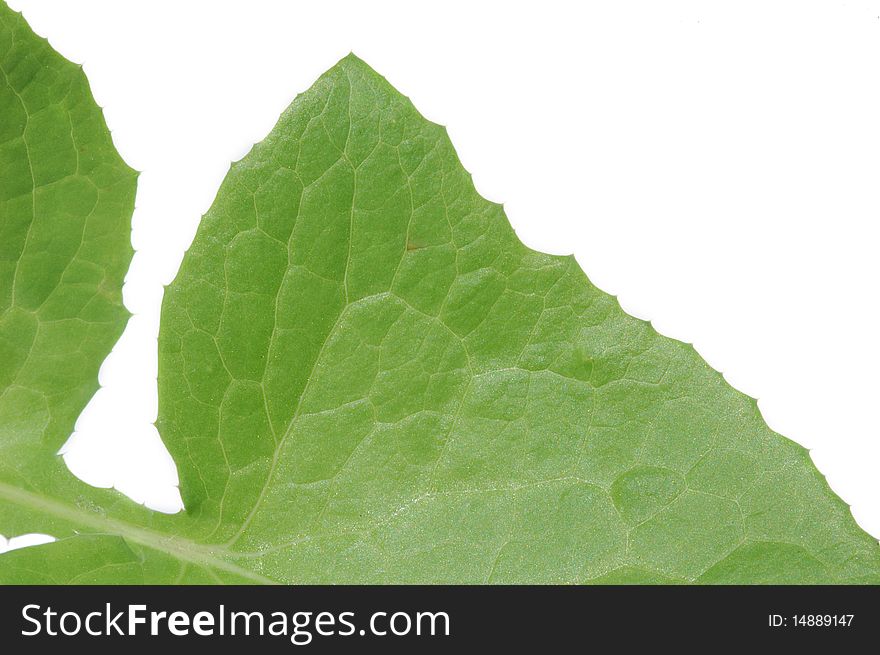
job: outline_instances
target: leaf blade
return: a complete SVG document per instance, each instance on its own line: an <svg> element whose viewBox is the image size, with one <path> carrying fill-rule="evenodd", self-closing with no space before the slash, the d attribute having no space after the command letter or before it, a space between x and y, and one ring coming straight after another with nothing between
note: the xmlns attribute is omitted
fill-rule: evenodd
<svg viewBox="0 0 880 655"><path fill-rule="evenodd" d="M753 400L735 391L688 346L658 335L650 325L626 315L613 299L592 286L572 259L535 253L518 242L500 207L479 197L442 128L423 119L409 102L354 56L344 59L288 110L267 140L233 168L195 240L199 270L184 268L167 295L165 311L193 303L186 287L208 279L224 290L219 310L201 325L181 310L175 336L163 323L160 403L179 402L181 369L173 360L187 350L186 334L197 331L192 353L208 351L228 375L207 379L198 402L216 407L207 435L219 437L203 451L184 453L173 419L161 427L176 460L198 463L185 477L200 479L183 492L188 506L214 502L215 535L231 540L232 548L273 550L263 564L280 577L294 561L310 581L585 581L628 566L670 578L693 580L729 557L742 559L740 547L779 538L773 522L787 522L790 537L804 509L778 506L768 526L762 518L766 509L751 488L778 469L800 472L791 499L820 506L836 528L812 527L810 547L824 552L847 551L839 566L855 560L876 572L877 543L859 530L816 471L803 449L766 428ZM566 507L579 529L568 531L534 508ZM665 498L662 491L672 480L685 489ZM242 491L236 485L236 465L247 468ZM252 450L235 451L244 433Z"/></svg>
<svg viewBox="0 0 880 655"><path fill-rule="evenodd" d="M98 368L122 332L129 315L122 302L122 282L133 252L130 241L136 174L117 154L99 107L95 103L81 68L59 56L46 41L33 33L21 16L2 3L0 7L0 112L3 116L0 141L0 398L0 484L11 489L20 488L58 498L68 496L77 487L56 453L71 433L78 414L98 388ZM22 530L26 521L12 505L3 502L0 529Z"/></svg>

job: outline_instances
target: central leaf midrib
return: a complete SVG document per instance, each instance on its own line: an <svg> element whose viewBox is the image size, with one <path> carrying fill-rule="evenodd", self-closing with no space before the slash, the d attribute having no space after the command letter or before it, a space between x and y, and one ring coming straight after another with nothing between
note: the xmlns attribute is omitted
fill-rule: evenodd
<svg viewBox="0 0 880 655"><path fill-rule="evenodd" d="M177 559L231 573L261 584L276 584L278 582L235 564L224 557L234 558L235 554L220 546L209 546L186 539L139 526L121 520L95 514L38 493L27 491L0 481L0 498L17 505L97 530L99 533L117 536L171 556Z"/></svg>

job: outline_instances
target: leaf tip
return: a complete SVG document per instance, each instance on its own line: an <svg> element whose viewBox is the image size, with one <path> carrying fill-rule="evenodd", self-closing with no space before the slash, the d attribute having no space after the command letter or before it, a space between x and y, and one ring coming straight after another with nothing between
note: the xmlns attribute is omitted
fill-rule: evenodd
<svg viewBox="0 0 880 655"><path fill-rule="evenodd" d="M347 65L366 68L372 70L372 68L362 59L356 55L353 51L349 51L349 53L342 58L338 63L338 65Z"/></svg>

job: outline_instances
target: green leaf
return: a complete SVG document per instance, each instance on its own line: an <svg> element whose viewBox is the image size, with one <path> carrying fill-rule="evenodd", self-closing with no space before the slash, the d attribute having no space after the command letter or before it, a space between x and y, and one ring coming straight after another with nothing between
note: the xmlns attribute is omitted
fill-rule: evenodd
<svg viewBox="0 0 880 655"><path fill-rule="evenodd" d="M120 159L81 68L67 61L31 31L21 16L0 1L0 532L11 535L52 527L9 501L8 495L21 491L71 500L73 486L89 489L71 477L57 453L72 432L75 420L98 387L98 368L120 335L128 318L121 293L124 276L132 256L130 233L137 174Z"/></svg>
<svg viewBox="0 0 880 655"><path fill-rule="evenodd" d="M347 56L292 103L269 136L231 169L164 299L160 337L159 430L177 462L186 513L169 517L118 504L93 508L20 490L11 501L68 528L68 539L4 556L0 574L10 581L143 582L600 582L605 583L740 582L839 583L880 581L880 547L856 525L845 504L832 493L804 449L767 428L753 400L735 391L687 345L658 335L649 324L626 315L612 297L594 288L572 258L535 253L518 241L500 207L479 197L442 127L425 120L408 101L358 58Z"/></svg>

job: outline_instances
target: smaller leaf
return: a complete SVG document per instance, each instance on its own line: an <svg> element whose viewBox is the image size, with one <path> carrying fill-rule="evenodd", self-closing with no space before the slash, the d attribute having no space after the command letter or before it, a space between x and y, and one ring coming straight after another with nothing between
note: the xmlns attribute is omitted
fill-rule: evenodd
<svg viewBox="0 0 880 655"><path fill-rule="evenodd" d="M124 276L132 256L130 233L137 175L119 156L81 68L63 58L31 31L22 17L0 1L0 532L11 535L37 531L53 532L59 523L15 503L18 490L67 501L90 489L70 476L57 453L72 431L76 418L98 387L98 368L120 335L128 318L121 294Z"/></svg>

